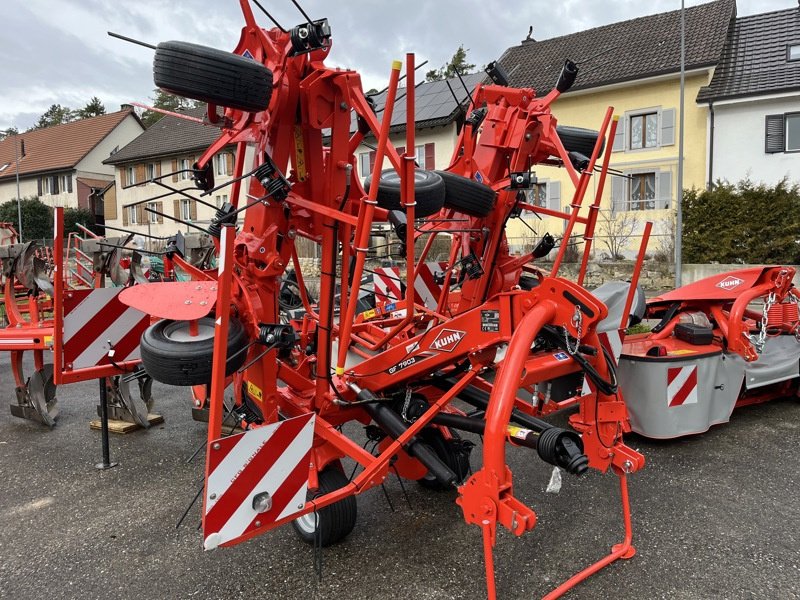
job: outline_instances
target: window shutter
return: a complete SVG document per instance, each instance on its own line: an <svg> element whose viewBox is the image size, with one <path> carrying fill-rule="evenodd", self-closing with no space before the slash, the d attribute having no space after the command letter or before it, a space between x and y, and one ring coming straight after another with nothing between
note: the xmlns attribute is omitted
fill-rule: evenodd
<svg viewBox="0 0 800 600"><path fill-rule="evenodd" d="M664 171L656 174L658 180L657 187L657 198L656 209L669 209L672 203L672 175L671 171Z"/></svg>
<svg viewBox="0 0 800 600"><path fill-rule="evenodd" d="M156 205L156 209L160 212L158 213L163 213L164 211L163 206L163 202L157 202ZM161 224L162 223L164 222L162 214L158 214L160 215L157 215L157 222Z"/></svg>
<svg viewBox="0 0 800 600"><path fill-rule="evenodd" d="M135 178L137 183L143 183L147 179L145 165L141 164L135 167L136 171Z"/></svg>
<svg viewBox="0 0 800 600"><path fill-rule="evenodd" d="M612 150L613 152L624 151L625 129L625 124L627 120L625 117L619 119L616 130Z"/></svg>
<svg viewBox="0 0 800 600"><path fill-rule="evenodd" d="M110 187L103 195L104 216L106 220L116 220L118 217L117 211L116 192L115 187Z"/></svg>
<svg viewBox="0 0 800 600"><path fill-rule="evenodd" d="M197 202L194 200L190 200L190 217L191 221L196 221L197 219Z"/></svg>
<svg viewBox="0 0 800 600"><path fill-rule="evenodd" d="M54 194L58 194L60 193L59 188L59 177L57 176L52 176L50 177L51 181L51 185L52 193Z"/></svg>
<svg viewBox="0 0 800 600"><path fill-rule="evenodd" d="M666 109L661 112L661 146L675 145L675 118L676 112L674 108Z"/></svg>
<svg viewBox="0 0 800 600"><path fill-rule="evenodd" d="M557 181L548 182L547 186L548 198L547 208L554 210L561 210L561 204L560 191L561 183Z"/></svg>
<svg viewBox="0 0 800 600"><path fill-rule="evenodd" d="M425 170L431 170L435 169L435 143L425 143Z"/></svg>
<svg viewBox="0 0 800 600"><path fill-rule="evenodd" d="M233 173L234 162L234 158L232 153L228 152L225 155L225 167L227 176Z"/></svg>
<svg viewBox="0 0 800 600"><path fill-rule="evenodd" d="M178 168L178 160L176 159L172 159L172 181L176 183L179 179L178 172L177 174Z"/></svg>
<svg viewBox="0 0 800 600"><path fill-rule="evenodd" d="M145 224L149 215L144 209L144 204L138 204L136 207L136 216L137 224Z"/></svg>
<svg viewBox="0 0 800 600"><path fill-rule="evenodd" d="M765 153L775 153L784 152L785 148L785 123L783 113L776 115L766 115L765 138Z"/></svg>
<svg viewBox="0 0 800 600"><path fill-rule="evenodd" d="M129 224L129 211L128 207L124 206L122 206L122 216L123 226L128 226Z"/></svg>
<svg viewBox="0 0 800 600"><path fill-rule="evenodd" d="M162 167L161 162L160 160L155 163L155 171L156 177L160 177L162 174Z"/></svg>
<svg viewBox="0 0 800 600"><path fill-rule="evenodd" d="M37 181L38 195L40 198L43 194L43 184L41 176Z"/></svg>
<svg viewBox="0 0 800 600"><path fill-rule="evenodd" d="M181 218L180 207L180 202L178 199L174 199L174 207L173 205L174 211L174 217L179 219Z"/></svg>
<svg viewBox="0 0 800 600"><path fill-rule="evenodd" d="M369 156L369 166L370 174L374 171L376 159L376 151L372 150L374 151L370 151Z"/></svg>
<svg viewBox="0 0 800 600"><path fill-rule="evenodd" d="M612 213L620 212L625 210L625 178L613 176L611 180L611 191Z"/></svg>

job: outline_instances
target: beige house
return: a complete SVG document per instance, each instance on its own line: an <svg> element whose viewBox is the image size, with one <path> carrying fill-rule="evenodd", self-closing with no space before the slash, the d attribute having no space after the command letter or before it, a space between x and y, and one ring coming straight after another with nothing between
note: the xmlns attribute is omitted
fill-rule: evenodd
<svg viewBox="0 0 800 600"><path fill-rule="evenodd" d="M229 201L230 188L226 187L211 195L202 198L191 177L191 167L220 134L219 129L195 121L167 115L153 125L133 141L106 160L106 164L114 168L118 189L116 206L106 219L109 225L140 232L153 237L167 237L178 231L197 231L192 225L207 228L214 216L216 208ZM231 181L234 165L234 147L231 146L213 157L213 167L215 186ZM202 119L206 109L199 108L186 111L186 115L194 119ZM184 191L186 196L174 191Z"/></svg>
<svg viewBox="0 0 800 600"><path fill-rule="evenodd" d="M114 168L103 162L140 135L145 128L132 109L127 108L117 112L9 136L0 143L0 202L17 199L17 173L19 177L19 194L22 198L36 197L49 206L84 208L93 211L98 222L102 223L104 215L103 194L114 181Z"/></svg>

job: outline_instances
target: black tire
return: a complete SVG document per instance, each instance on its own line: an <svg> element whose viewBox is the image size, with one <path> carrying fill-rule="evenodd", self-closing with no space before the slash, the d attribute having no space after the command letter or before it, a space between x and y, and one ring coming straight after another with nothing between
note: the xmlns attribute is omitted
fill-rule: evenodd
<svg viewBox="0 0 800 600"><path fill-rule="evenodd" d="M488 186L468 178L444 171L435 171L443 178L445 185L445 207L454 209L471 216L486 217L494 208L497 194Z"/></svg>
<svg viewBox="0 0 800 600"><path fill-rule="evenodd" d="M252 112L265 111L271 98L273 85L273 76L271 70L256 61L226 51L186 42L168 41L158 45L154 55L153 71L155 85L169 93L221 106Z"/></svg>
<svg viewBox="0 0 800 600"><path fill-rule="evenodd" d="M140 345L142 364L149 375L155 380L166 384L178 386L189 386L209 383L211 378L214 336L214 317L203 317L198 322L199 336L189 336L189 321L162 320L149 327L142 335ZM231 317L229 326L226 375L230 375L244 364L248 352L241 351L249 341L245 329L239 320Z"/></svg>
<svg viewBox="0 0 800 600"><path fill-rule="evenodd" d="M357 518L357 505L355 496L349 496L319 510L295 519L292 524L298 536L305 542L311 544L315 544L316 529L319 528L319 542L322 547L327 547L345 538L354 528ZM316 493L309 493L309 498L318 497L346 486L349 482L348 478L336 466L330 465L318 474L319 488Z"/></svg>
<svg viewBox="0 0 800 600"><path fill-rule="evenodd" d="M567 152L577 152L591 158L599 133L598 131L576 127L558 125L556 130ZM604 149L604 141L599 154L601 157Z"/></svg>
<svg viewBox="0 0 800 600"><path fill-rule="evenodd" d="M415 171L415 197L416 201L415 216L419 218L429 216L439 212L444 204L445 198L445 185L440 175L433 171L419 169ZM393 169L385 169L381 174L376 200L379 206L388 210L404 210L401 201L401 187L399 174ZM366 179L365 190L369 193L370 179Z"/></svg>
<svg viewBox="0 0 800 600"><path fill-rule="evenodd" d="M519 286L521 290L529 291L540 285L540 281L538 277L534 276L535 275L521 274L519 281Z"/></svg>
<svg viewBox="0 0 800 600"><path fill-rule="evenodd" d="M469 452L472 446L471 442L462 440L456 431L450 430L453 439L445 439L440 429L433 427L427 427L421 432L420 437L436 454L440 460L456 474L456 484L460 485L465 481L470 471ZM422 486L433 491L444 491L454 489L441 483L433 474L428 473L417 482Z"/></svg>

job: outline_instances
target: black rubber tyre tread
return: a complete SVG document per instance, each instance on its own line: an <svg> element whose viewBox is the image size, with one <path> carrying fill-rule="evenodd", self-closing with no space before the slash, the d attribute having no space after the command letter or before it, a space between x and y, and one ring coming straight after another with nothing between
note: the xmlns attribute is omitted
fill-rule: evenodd
<svg viewBox="0 0 800 600"><path fill-rule="evenodd" d="M176 342L166 337L163 330L176 321L162 320L147 328L140 339L140 352L143 366L148 375L158 382L176 386L189 386L209 383L211 379L214 337L189 342ZM244 327L238 319L230 318L227 355L226 375L230 375L243 365L248 352L239 352L248 344L248 337ZM214 317L205 317L199 320L200 324L214 326Z"/></svg>
<svg viewBox="0 0 800 600"><path fill-rule="evenodd" d="M523 274L520 276L519 283L520 289L524 290L529 291L540 285L540 279L534 275Z"/></svg>
<svg viewBox="0 0 800 600"><path fill-rule="evenodd" d="M425 427L419 436L456 475L456 484L460 485L465 481L469 473L470 467L468 454L459 453L454 451L451 440L445 439L440 429L433 427ZM443 485L434 475L429 474L417 481L421 486L434 491L444 491L450 490L454 488ZM460 440L459 434L451 429L452 440Z"/></svg>
<svg viewBox="0 0 800 600"><path fill-rule="evenodd" d="M153 70L155 85L169 93L221 106L252 112L257 112L266 109L271 98L273 86L273 74L267 67L255 61L233 53L188 42L168 41L158 45L154 55Z"/></svg>
<svg viewBox="0 0 800 600"><path fill-rule="evenodd" d="M493 210L496 200L496 193L489 186L465 177L444 171L436 171L444 180L446 193L444 203L445 207L454 209L468 215L480 217L485 217Z"/></svg>
<svg viewBox="0 0 800 600"><path fill-rule="evenodd" d="M577 127L558 125L556 130L565 148L569 152L577 152L587 157L591 157L599 134L599 132L594 130ZM598 156L602 156L605 142L604 141Z"/></svg>
<svg viewBox="0 0 800 600"><path fill-rule="evenodd" d="M320 509L317 514L321 547L327 547L345 538L354 528L357 518L357 504L355 496L350 496ZM348 478L335 466L330 465L318 474L319 488L317 494L309 494L309 499L323 495L346 486L349 482ZM304 531L297 524L295 520L291 522L299 538L309 544L315 544L315 534Z"/></svg>
<svg viewBox="0 0 800 600"><path fill-rule="evenodd" d="M445 185L440 175L434 171L415 169L415 217L419 218L426 217L439 212L444 204L445 200ZM401 188L399 174L393 169L385 169L381 174L376 200L379 207L389 210L404 210L401 201ZM370 181L369 177L365 184L365 191L369 193Z"/></svg>

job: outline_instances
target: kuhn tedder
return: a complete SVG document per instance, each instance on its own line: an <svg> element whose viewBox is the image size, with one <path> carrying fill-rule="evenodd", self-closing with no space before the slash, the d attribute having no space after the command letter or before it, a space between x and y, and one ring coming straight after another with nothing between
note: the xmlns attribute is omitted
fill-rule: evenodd
<svg viewBox="0 0 800 600"><path fill-rule="evenodd" d="M472 93L451 163L445 171L426 171L415 167L414 55L405 57L406 151L400 155L388 140L402 64L393 63L383 109L376 111L356 72L324 66L332 42L329 21L308 19L292 29L258 27L248 0L240 0L246 27L233 54L180 41L159 44L154 63L155 84L166 91L208 103L207 123L222 132L192 168L193 179L206 195L215 191L211 157L232 143L237 149L230 204L220 207L210 229L219 239L219 269L188 269L194 281L130 287L121 294L122 302L163 319L145 331L140 344L144 366L154 378L169 384L207 387L210 400L203 519L205 548L232 545L291 521L302 539L324 546L344 538L356 523L356 496L382 483L391 472L444 490L457 486L464 518L483 530L488 595L495 598L492 552L498 523L519 536L536 525L536 513L514 496L512 474L505 461L507 445L533 448L541 459L578 476L590 467L619 476L626 537L608 556L574 576L550 595L557 596L609 563L633 555L626 475L643 467L644 458L621 441L628 414L616 386L613 360L597 333L609 313L606 304L581 286L610 155L602 149L617 127L609 108L599 131L564 143L549 105L573 84L578 67L567 60L552 92L538 98L533 89L508 88L506 76L495 64L488 70L493 84L478 85ZM506 221L521 211L535 211L567 220L551 276L521 276L530 261L554 249L548 235L530 255L511 256L505 237ZM368 307L360 293L373 225L386 224L398 239L403 263L397 273L398 295L376 294ZM563 166L575 186L569 214L529 205L526 193L535 181L534 164ZM538 419L539 406L518 396L521 387L541 391L566 381L580 391L571 432ZM420 302L414 291L436 237L450 240L449 258L436 277L434 302ZM310 301L295 243L300 237L321 245L319 302ZM575 225L584 227L585 252L579 284L556 276ZM222 437L223 392L233 382L243 434ZM292 266L303 310L287 318L280 312L281 277ZM376 140L376 165L365 186L357 173L354 151L368 135ZM469 447L457 430L483 435L483 466L470 476ZM378 446L374 455L342 429L349 422L361 423ZM635 286L631 286L609 330L627 327ZM588 184L599 173L592 205L581 214ZM353 478L345 475L343 458L363 467ZM247 148L253 151L254 165L244 166ZM246 201L239 205L242 184L247 185Z"/></svg>

